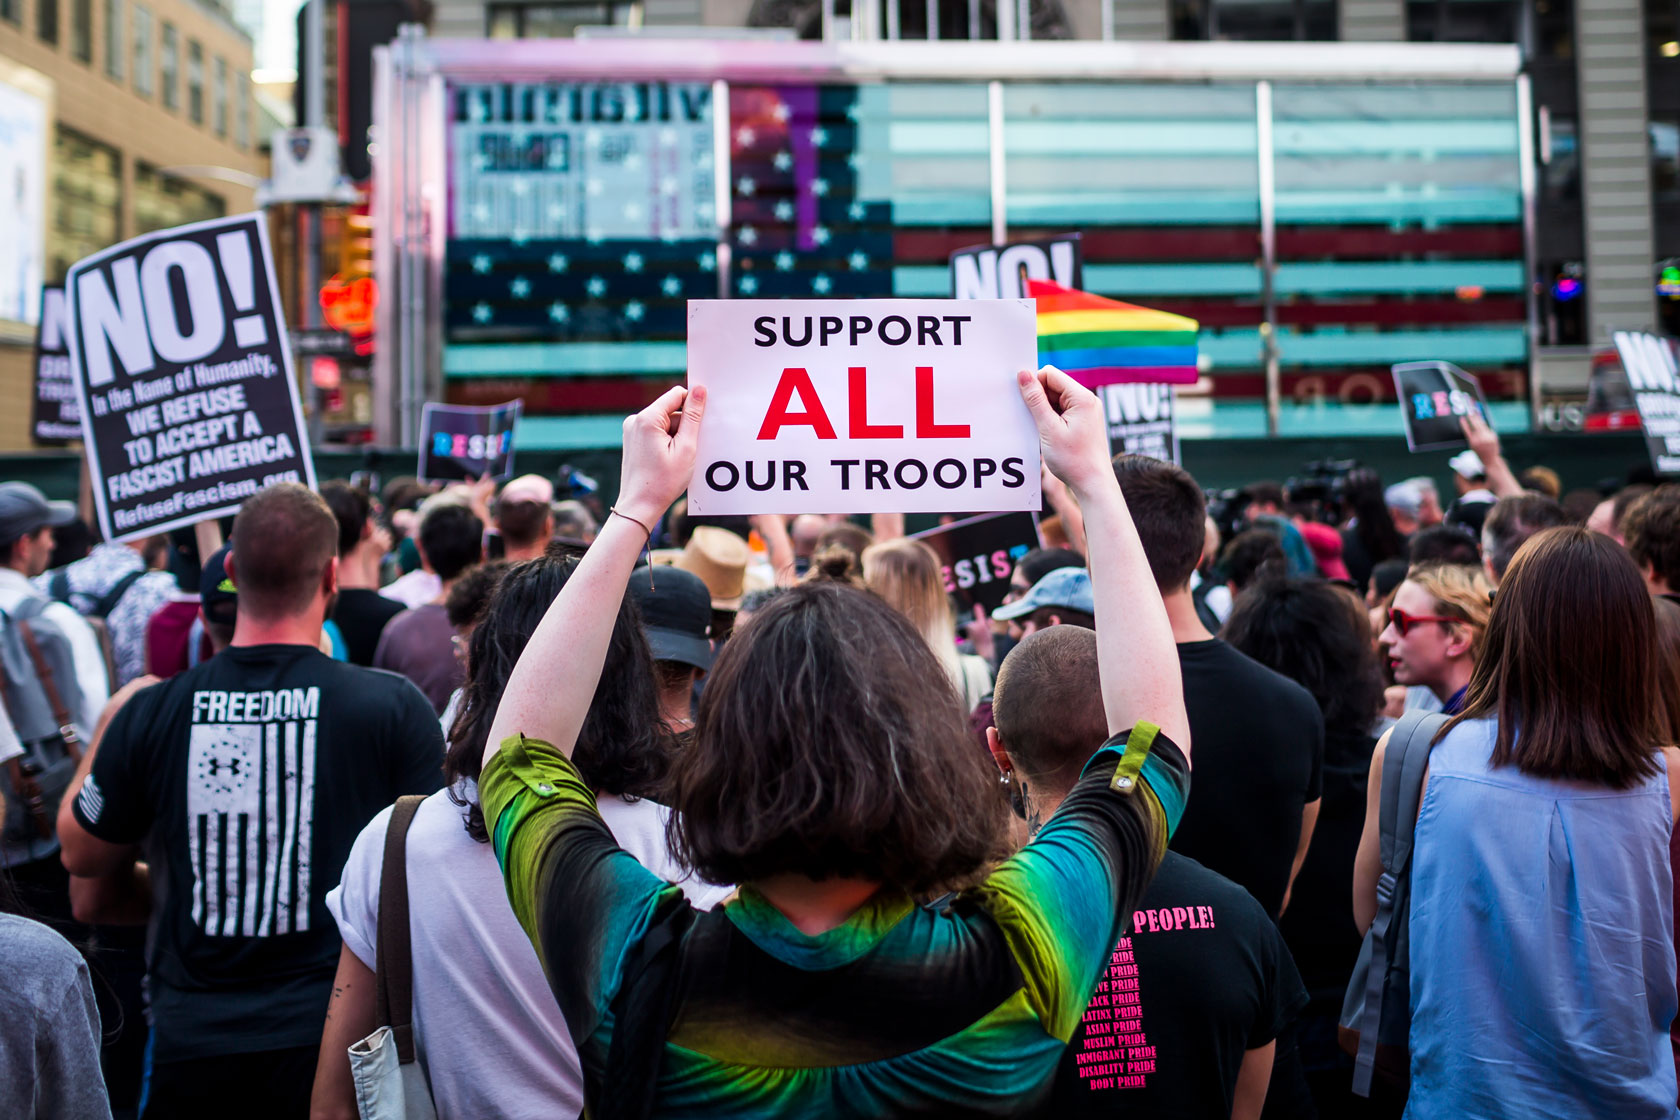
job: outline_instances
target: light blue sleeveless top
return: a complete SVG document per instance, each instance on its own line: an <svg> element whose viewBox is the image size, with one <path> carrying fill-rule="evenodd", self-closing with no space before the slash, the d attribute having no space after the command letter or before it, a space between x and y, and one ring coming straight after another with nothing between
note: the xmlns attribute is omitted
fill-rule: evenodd
<svg viewBox="0 0 1680 1120"><path fill-rule="evenodd" d="M1459 725L1433 749L1417 827L1409 924L1411 975L1411 1091L1405 1115L1409 1120L1461 1117L1632 1120L1676 1117L1676 1071L1667 1029L1678 1007L1669 842L1672 820L1666 773L1660 771L1627 791L1528 776L1513 766L1489 769L1496 723L1479 719Z"/></svg>

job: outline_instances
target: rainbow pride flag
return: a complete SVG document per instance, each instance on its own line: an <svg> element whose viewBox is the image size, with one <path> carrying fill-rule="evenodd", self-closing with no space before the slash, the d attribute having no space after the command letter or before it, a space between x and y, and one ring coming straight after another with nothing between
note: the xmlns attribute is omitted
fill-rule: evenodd
<svg viewBox="0 0 1680 1120"><path fill-rule="evenodd" d="M1036 297L1039 363L1057 366L1088 387L1120 383L1193 384L1197 379L1198 323L1190 318L1145 308L1064 287L1047 280L1027 279L1027 295Z"/></svg>

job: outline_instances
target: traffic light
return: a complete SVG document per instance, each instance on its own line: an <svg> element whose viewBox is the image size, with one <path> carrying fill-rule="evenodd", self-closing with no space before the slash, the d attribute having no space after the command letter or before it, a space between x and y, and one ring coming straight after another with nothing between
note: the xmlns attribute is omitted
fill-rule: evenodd
<svg viewBox="0 0 1680 1120"><path fill-rule="evenodd" d="M374 276L374 246L373 219L369 214L352 212L344 215L340 244L338 275L346 280Z"/></svg>

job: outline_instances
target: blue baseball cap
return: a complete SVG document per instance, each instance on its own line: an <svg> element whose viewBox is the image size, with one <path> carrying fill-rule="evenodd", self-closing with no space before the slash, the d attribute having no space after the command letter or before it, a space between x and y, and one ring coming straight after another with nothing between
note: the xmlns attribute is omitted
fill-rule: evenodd
<svg viewBox="0 0 1680 1120"><path fill-rule="evenodd" d="M1004 621L1022 617L1042 608L1061 608L1094 615L1094 598L1088 569L1068 567L1054 570L1046 574L1020 598L997 609L992 615L995 620Z"/></svg>

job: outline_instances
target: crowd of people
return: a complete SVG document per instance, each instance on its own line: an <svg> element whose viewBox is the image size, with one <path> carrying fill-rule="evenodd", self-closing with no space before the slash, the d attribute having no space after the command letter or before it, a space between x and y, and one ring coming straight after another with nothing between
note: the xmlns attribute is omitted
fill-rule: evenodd
<svg viewBox="0 0 1680 1120"><path fill-rule="evenodd" d="M73 507L20 482L0 483L0 761L6 809L0 896L0 1117L376 1117L395 1070L445 1119L652 1116L1673 1117L1679 1114L1674 842L1680 731L1680 485L1566 492L1545 467L1514 473L1488 427L1469 420L1449 502L1426 477L1385 484L1369 469L1212 495L1178 465L1110 452L1100 403L1050 369L1019 378L1045 459L1044 546L1016 559L1002 607L958 611L940 556L894 515L692 518L683 505L705 398L677 388L625 423L622 481L612 506L558 497L551 481L266 487L231 519L131 543L94 542ZM1407 933L1402 1042L1384 1039L1367 1088L1349 994L1384 966L1366 931ZM1399 752L1418 726L1430 736L1409 864L1391 860Z"/></svg>

